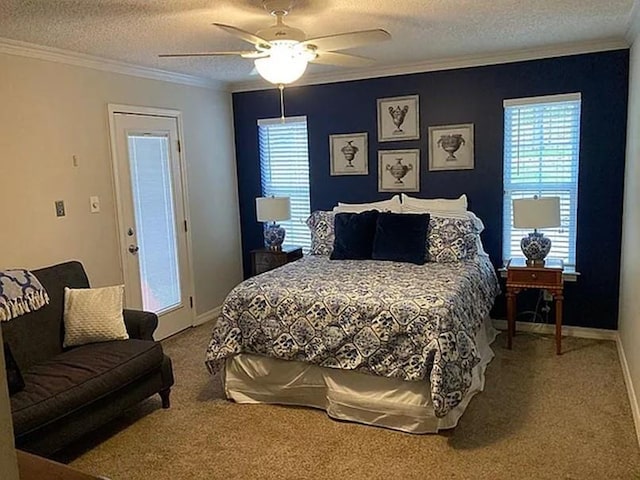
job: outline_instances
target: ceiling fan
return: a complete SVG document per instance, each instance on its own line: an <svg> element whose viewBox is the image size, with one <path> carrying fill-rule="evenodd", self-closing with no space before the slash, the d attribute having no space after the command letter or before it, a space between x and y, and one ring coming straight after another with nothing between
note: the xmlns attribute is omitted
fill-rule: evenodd
<svg viewBox="0 0 640 480"><path fill-rule="evenodd" d="M390 39L391 35L383 29L374 29L344 33L307 39L303 31L285 24L283 19L293 8L296 0L263 0L263 7L277 19L275 24L254 34L233 26L217 23L212 24L253 45L254 50L167 54L162 54L158 57L198 57L238 55L244 58L253 59L258 73L269 82L278 85L288 84L300 78L306 69L308 63L312 63L352 67L366 66L373 63L373 59L337 52L338 51Z"/></svg>

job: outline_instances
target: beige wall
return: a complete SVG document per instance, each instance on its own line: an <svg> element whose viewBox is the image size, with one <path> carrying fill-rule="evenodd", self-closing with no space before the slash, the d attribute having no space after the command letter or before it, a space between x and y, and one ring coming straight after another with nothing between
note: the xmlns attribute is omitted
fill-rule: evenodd
<svg viewBox="0 0 640 480"><path fill-rule="evenodd" d="M2 213L0 221L0 268L17 267L35 268L71 259L82 260L94 287L122 282L115 213L108 126L107 103L177 109L183 113L188 188L197 314L202 314L221 304L229 290L241 280L239 225L234 153L231 96L228 92L176 84L23 57L0 54L0 202ZM90 195L100 196L101 214L89 214ZM65 200L67 216L55 218L54 200ZM73 166L73 155L78 158L78 167Z"/></svg>
<svg viewBox="0 0 640 480"><path fill-rule="evenodd" d="M640 37L637 36L631 49L630 68L630 82L627 136L627 153L625 177L625 188L621 269L621 288L619 310L619 331L621 343L627 362L635 398L640 400L640 254L637 250L640 246ZM632 406L639 435L640 431L637 399L636 404ZM640 18L636 16L636 21L640 23Z"/></svg>
<svg viewBox="0 0 640 480"><path fill-rule="evenodd" d="M1 478L4 480L18 480L18 473L15 453L11 414L5 369L5 364L4 355L0 354L0 472L2 472ZM0 328L0 345L2 345L2 332Z"/></svg>

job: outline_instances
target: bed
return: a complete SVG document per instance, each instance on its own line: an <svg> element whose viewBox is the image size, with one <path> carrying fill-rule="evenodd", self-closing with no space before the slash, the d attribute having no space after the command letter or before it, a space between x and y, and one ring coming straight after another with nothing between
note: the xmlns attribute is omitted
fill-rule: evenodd
<svg viewBox="0 0 640 480"><path fill-rule="evenodd" d="M308 406L323 409L333 418L380 426L413 433L426 433L454 427L472 397L484 387L484 370L494 355L489 345L497 335L487 318L499 289L494 269L486 255L478 255L472 260L453 263L427 263L423 265L371 260L331 260L326 256L307 255L300 260L244 281L229 294L214 328L206 356L206 364L212 373L222 372L227 397L239 403L272 403Z"/></svg>

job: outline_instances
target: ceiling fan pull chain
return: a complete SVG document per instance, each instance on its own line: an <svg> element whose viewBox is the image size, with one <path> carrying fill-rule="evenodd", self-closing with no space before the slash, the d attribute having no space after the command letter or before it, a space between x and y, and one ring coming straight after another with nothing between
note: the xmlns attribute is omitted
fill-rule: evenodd
<svg viewBox="0 0 640 480"><path fill-rule="evenodd" d="M280 93L280 102L281 118L281 122L285 124L285 120L284 99L283 95L284 89L284 84L279 84L278 86Z"/></svg>

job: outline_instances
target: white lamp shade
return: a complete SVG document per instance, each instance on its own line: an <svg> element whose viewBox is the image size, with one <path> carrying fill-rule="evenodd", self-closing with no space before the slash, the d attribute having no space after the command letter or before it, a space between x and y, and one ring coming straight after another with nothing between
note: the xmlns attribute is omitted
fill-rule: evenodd
<svg viewBox="0 0 640 480"><path fill-rule="evenodd" d="M300 78L304 73L307 67L307 63L314 58L314 55L297 47L298 42L289 40L271 41L272 46L268 57L259 58L254 61L256 69L261 76L271 83L279 85L292 83Z"/></svg>
<svg viewBox="0 0 640 480"><path fill-rule="evenodd" d="M534 228L532 229L557 227L561 225L560 218L560 197L544 197L539 198L513 199L513 216L515 228Z"/></svg>
<svg viewBox="0 0 640 480"><path fill-rule="evenodd" d="M257 220L261 222L278 221L290 219L290 197L258 197L256 200L256 204Z"/></svg>

